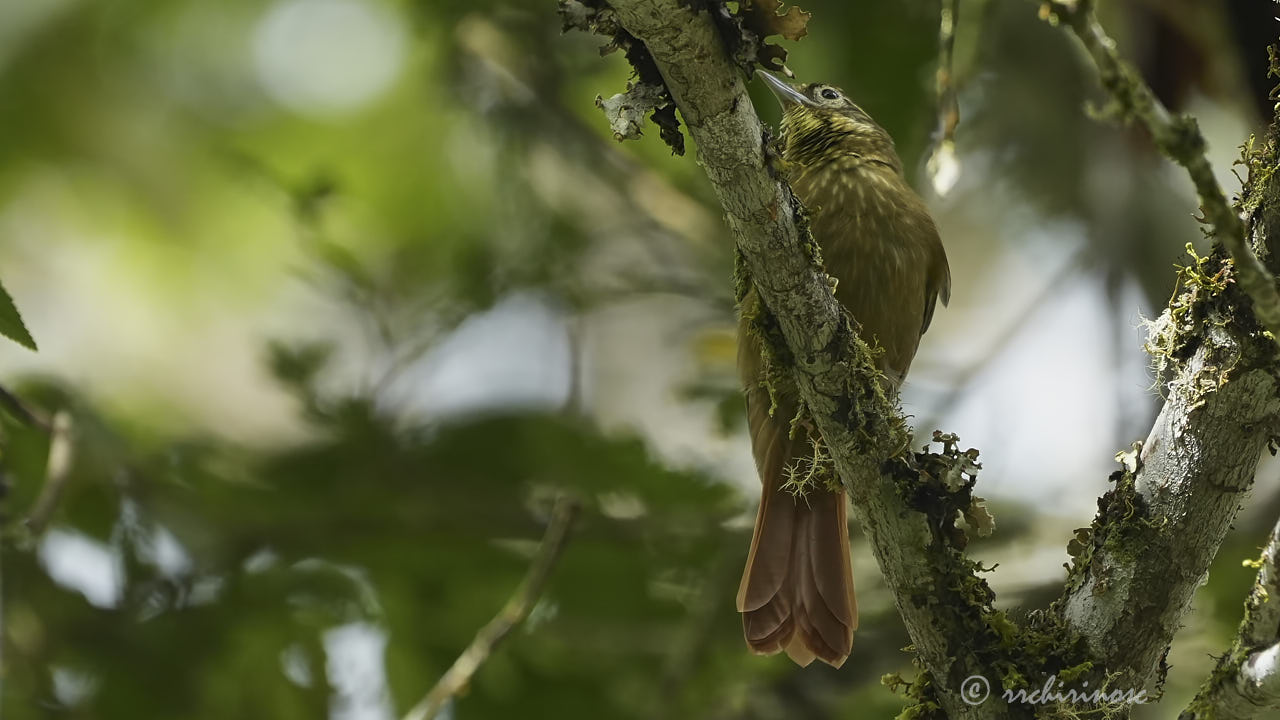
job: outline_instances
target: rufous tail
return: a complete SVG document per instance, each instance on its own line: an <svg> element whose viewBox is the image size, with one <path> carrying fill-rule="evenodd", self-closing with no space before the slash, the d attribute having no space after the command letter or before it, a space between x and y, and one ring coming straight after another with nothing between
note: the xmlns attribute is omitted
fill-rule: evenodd
<svg viewBox="0 0 1280 720"><path fill-rule="evenodd" d="M849 656L857 623L857 608L852 572L844 493L813 486L799 496L782 487L797 457L807 457L812 448L804 430L789 438L789 417L761 415L761 398L751 397L760 391L753 389L748 398L749 426L763 486L751 547L737 597L737 608L742 615L745 638L751 651L765 655L782 651L803 667L818 659L839 668Z"/></svg>

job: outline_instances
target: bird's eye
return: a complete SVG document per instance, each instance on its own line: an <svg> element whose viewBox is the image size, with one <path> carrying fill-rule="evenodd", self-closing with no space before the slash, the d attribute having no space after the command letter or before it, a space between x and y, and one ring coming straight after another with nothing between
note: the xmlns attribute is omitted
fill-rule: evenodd
<svg viewBox="0 0 1280 720"><path fill-rule="evenodd" d="M820 93L821 97L828 100L835 100L839 98L839 93L833 89L829 88L825 88Z"/></svg>

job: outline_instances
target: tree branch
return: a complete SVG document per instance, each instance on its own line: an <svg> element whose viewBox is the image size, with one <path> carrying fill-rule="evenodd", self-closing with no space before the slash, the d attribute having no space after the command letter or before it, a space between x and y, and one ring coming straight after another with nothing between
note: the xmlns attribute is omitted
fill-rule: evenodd
<svg viewBox="0 0 1280 720"><path fill-rule="evenodd" d="M0 384L0 404L16 418L25 424L49 432L53 431L49 421L32 409L20 398Z"/></svg>
<svg viewBox="0 0 1280 720"><path fill-rule="evenodd" d="M1086 549L1072 568L1060 607L1067 625L1084 636L1091 651L1110 672L1123 672L1123 687L1136 687L1150 680L1250 487L1261 450L1267 442L1276 412L1280 412L1275 375L1264 369L1244 369L1228 380L1228 367L1247 365L1245 346L1228 332L1209 330L1210 336L1185 366L1142 449L1125 457L1130 467L1116 476L1117 486L1103 498Z"/></svg>
<svg viewBox="0 0 1280 720"><path fill-rule="evenodd" d="M1274 335L1259 334L1258 321L1268 328L1280 327L1280 306L1273 280L1246 242L1243 224L1216 182L1204 153L1205 143L1192 118L1170 116L1133 69L1119 59L1114 43L1098 24L1089 1L1045 3L1042 15L1067 26L1097 64L1103 84L1114 98L1120 116L1144 123L1161 151L1188 169L1219 244L1209 257L1197 257L1179 273L1180 290L1150 329L1147 347L1161 376L1171 370L1167 400L1146 440L1122 457L1126 468L1112 476L1117 486L1099 502L1100 510L1075 559L1063 597L1054 604L1069 628L1081 635L1098 663L1117 676L1117 687L1139 687L1164 672L1163 655L1250 487L1262 449L1276 434L1280 415ZM1280 190L1271 172L1252 173L1244 192L1263 198L1259 218L1250 218L1254 234L1270 228ZM1274 155L1258 160L1273 169L1278 158Z"/></svg>
<svg viewBox="0 0 1280 720"><path fill-rule="evenodd" d="M1235 278L1253 301L1253 311L1258 320L1271 334L1274 341L1280 344L1280 294L1277 290L1275 280L1249 246L1240 217L1228 201L1222 188L1218 183L1206 155L1207 144L1194 118L1188 115L1174 115L1159 101L1134 68L1119 57L1114 40L1105 33L1093 10L1093 0L1071 0L1043 3L1042 16L1056 24L1064 24L1078 40L1097 66L1101 82L1112 98L1111 112L1127 121L1134 120L1146 127L1157 147L1168 157L1185 168L1196 189L1205 219L1212 229L1214 238L1222 243L1229 253L1235 266Z"/></svg>
<svg viewBox="0 0 1280 720"><path fill-rule="evenodd" d="M1179 716L1179 720L1249 720L1269 709L1280 708L1280 564L1280 521L1278 521L1260 558L1258 576L1245 605L1245 613L1236 639L1188 708Z"/></svg>
<svg viewBox="0 0 1280 720"><path fill-rule="evenodd" d="M24 523L30 538L38 538L47 527L60 500L70 475L73 457L72 428L71 414L63 410L55 413L50 424L50 443L44 483Z"/></svg>
<svg viewBox="0 0 1280 720"><path fill-rule="evenodd" d="M743 85L740 69L731 63L718 30L708 12L697 12L678 0L615 0L609 5L619 24L647 48L699 149L700 160L725 212L747 274L776 322L791 358L799 392L853 501L853 505L916 648L931 675L941 707L953 718L1000 717L1005 707L997 697L978 707L961 701L958 692L963 678L991 671L978 654L994 634L987 625L990 593L958 552L939 539L944 524L953 523L957 509L939 503L942 520L913 509L904 498L924 491L918 475L881 474L881 462L904 451L909 442L899 410L879 389L878 373L867 346L859 339L848 316L833 296L830 280L815 261L817 253L801 207L772 167L767 137ZM973 458L953 451L949 459L959 465Z"/></svg>
<svg viewBox="0 0 1280 720"><path fill-rule="evenodd" d="M472 642L431 690L404 716L404 720L433 720L447 702L467 687L475 673L502 640L527 618L539 598L564 547L569 530L578 511L578 501L563 495L557 502L533 563L517 591L497 615L479 631Z"/></svg>

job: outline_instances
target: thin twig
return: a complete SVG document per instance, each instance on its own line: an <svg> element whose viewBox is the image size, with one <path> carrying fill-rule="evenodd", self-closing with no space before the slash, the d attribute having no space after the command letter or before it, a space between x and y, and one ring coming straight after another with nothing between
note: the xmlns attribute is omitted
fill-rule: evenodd
<svg viewBox="0 0 1280 720"><path fill-rule="evenodd" d="M423 699L404 716L404 720L432 720L449 699L454 697L469 685L472 678L494 649L511 631L526 619L542 593L544 587L563 549L570 528L578 510L577 500L563 495L556 503L552 516L533 563L519 588L498 614L478 632L472 642Z"/></svg>
<svg viewBox="0 0 1280 720"><path fill-rule="evenodd" d="M49 421L33 410L22 400L2 385L0 385L0 404L16 418L25 424L38 428L46 432L51 432L52 427Z"/></svg>
<svg viewBox="0 0 1280 720"><path fill-rule="evenodd" d="M938 127L935 145L927 163L927 167L935 192L940 196L946 195L954 186L959 177L960 167L955 148L955 134L960 118L953 66L956 27L959 17L959 0L943 0L940 12L939 31L939 58L936 73L936 92L938 104Z"/></svg>
<svg viewBox="0 0 1280 720"><path fill-rule="evenodd" d="M1204 219L1213 230L1213 235L1228 250L1236 269L1236 280L1253 301L1254 315L1280 344L1280 296L1274 279L1250 247L1245 237L1243 223L1216 179L1206 154L1207 144L1194 118L1187 115L1174 115L1162 104L1132 66L1120 58L1115 42L1096 19L1093 0L1046 1L1042 6L1041 14L1049 23L1067 25L1097 66L1101 83L1113 99L1112 113L1124 120L1136 120L1146 127L1157 147L1172 160L1185 168L1196 189Z"/></svg>
<svg viewBox="0 0 1280 720"><path fill-rule="evenodd" d="M73 457L72 426L71 414L64 410L60 410L54 414L51 424L50 444L44 484L34 504L25 521L25 527L32 537L39 537L47 527L60 500L70 475Z"/></svg>

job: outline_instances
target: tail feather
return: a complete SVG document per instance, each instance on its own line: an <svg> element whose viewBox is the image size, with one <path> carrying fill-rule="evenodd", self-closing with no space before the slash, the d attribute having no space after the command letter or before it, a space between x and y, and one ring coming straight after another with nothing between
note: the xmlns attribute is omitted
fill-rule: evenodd
<svg viewBox="0 0 1280 720"><path fill-rule="evenodd" d="M853 600L851 568L839 566L840 559L848 555L840 550L848 541L847 529L835 525L838 518L844 516L834 508L843 506L844 495L824 490L814 490L807 496L811 503L797 529L796 573L799 577L797 611L792 612L797 618L797 630L810 650L825 662L837 667L843 664L851 649L853 636ZM839 530L839 538L829 538L831 530Z"/></svg>
<svg viewBox="0 0 1280 720"><path fill-rule="evenodd" d="M839 550L836 552L811 552L812 569L816 592L825 602L834 619L853 630L857 629L856 599L854 589L845 497L842 493L817 493L810 503L815 515L809 522L810 548Z"/></svg>
<svg viewBox="0 0 1280 720"><path fill-rule="evenodd" d="M800 633L796 633L789 641L785 648L785 651L789 658L801 667L807 667L818 657Z"/></svg>
<svg viewBox="0 0 1280 720"><path fill-rule="evenodd" d="M740 612L759 610L777 596L780 590L788 584L797 514L800 510L789 493L782 492L776 493L764 492L761 497L747 563L747 568L755 568L749 584L745 575L740 586L737 603ZM784 467L790 455L791 440L785 433L780 436L774 423L763 423L753 434L753 444L764 443L768 446L762 457L765 466Z"/></svg>
<svg viewBox="0 0 1280 720"><path fill-rule="evenodd" d="M813 488L800 498L783 489L788 466L794 462L796 453L809 451L808 439L802 432L794 439L789 436L788 414L781 410L770 418L761 390L748 392L748 411L754 451L764 487L750 551L737 599L738 610L742 613L745 637L751 650L764 655L784 651L802 667L817 658L838 668L850 654L857 620L844 495L824 488Z"/></svg>

